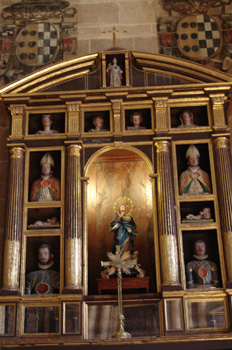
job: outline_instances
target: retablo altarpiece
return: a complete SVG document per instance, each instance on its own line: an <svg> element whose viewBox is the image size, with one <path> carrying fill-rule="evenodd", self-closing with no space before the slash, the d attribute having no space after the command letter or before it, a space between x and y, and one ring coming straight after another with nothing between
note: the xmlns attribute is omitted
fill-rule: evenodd
<svg viewBox="0 0 232 350"><path fill-rule="evenodd" d="M116 344L111 335L117 330L117 295L115 287L98 291L98 281L101 277L101 261L105 261L118 237L110 228L110 223L118 209L119 198L125 200L124 210L132 228L128 237L133 239L133 250L139 252L139 263L149 285L137 284L131 288L123 287L123 308L126 330L132 334L128 345L142 339L156 346L161 338L166 342L195 340L201 342L208 339L230 339L232 280L231 236L232 186L228 120L231 77L200 65L169 57L122 50L112 50L77 58L48 67L0 89L2 113L8 113L11 123L8 144L10 161L2 285L0 300L0 324L1 344L5 346L30 344L44 345L105 343ZM112 228L121 221L115 219ZM137 229L132 227L132 217Z"/></svg>

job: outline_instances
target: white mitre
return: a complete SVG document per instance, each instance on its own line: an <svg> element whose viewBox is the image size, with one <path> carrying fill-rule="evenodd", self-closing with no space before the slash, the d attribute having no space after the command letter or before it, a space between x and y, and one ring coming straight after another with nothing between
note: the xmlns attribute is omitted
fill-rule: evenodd
<svg viewBox="0 0 232 350"><path fill-rule="evenodd" d="M200 154L198 149L193 145L190 145L187 150L185 156L187 160L190 157L196 157L200 158Z"/></svg>
<svg viewBox="0 0 232 350"><path fill-rule="evenodd" d="M54 161L49 152L47 152L41 159L40 164L41 166L46 163L46 164L50 164L52 168L53 166L54 168Z"/></svg>

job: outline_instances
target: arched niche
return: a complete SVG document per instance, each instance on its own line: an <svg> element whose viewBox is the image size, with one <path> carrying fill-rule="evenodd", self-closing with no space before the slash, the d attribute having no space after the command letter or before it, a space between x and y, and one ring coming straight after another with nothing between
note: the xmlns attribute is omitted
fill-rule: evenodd
<svg viewBox="0 0 232 350"><path fill-rule="evenodd" d="M152 184L149 176L152 172L152 165L146 156L140 151L132 147L128 149L118 148L111 149L107 148L99 151L92 156L87 166L86 174L89 178L87 194L88 234L88 286L89 294L97 294L97 283L96 279L99 278L102 270L101 265L101 261L108 261L107 252L112 251L112 246L114 233L110 231L110 223L114 216L114 205L119 197L131 198L133 205L132 215L137 226L138 237L135 240L135 250L139 250L139 262L146 273L145 276L150 276L150 291L156 291L155 257L154 246L154 233L153 206L154 200L153 195ZM130 210L128 205L126 211Z"/></svg>

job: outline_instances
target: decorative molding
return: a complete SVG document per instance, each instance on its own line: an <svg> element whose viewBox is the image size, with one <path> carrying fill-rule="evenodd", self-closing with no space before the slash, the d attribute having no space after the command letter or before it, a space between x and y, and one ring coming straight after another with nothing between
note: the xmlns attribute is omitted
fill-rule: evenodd
<svg viewBox="0 0 232 350"><path fill-rule="evenodd" d="M215 8L222 7L226 5L230 5L232 2L232 0L201 0L203 1L195 0L163 0L163 6L164 10L169 11L167 12L174 11L180 14L190 14L203 13L207 13L210 7L211 8Z"/></svg>

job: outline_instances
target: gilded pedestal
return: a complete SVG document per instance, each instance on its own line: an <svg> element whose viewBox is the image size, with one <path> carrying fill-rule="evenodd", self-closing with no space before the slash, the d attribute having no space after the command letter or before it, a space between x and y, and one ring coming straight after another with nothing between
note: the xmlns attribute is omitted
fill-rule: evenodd
<svg viewBox="0 0 232 350"><path fill-rule="evenodd" d="M73 293L78 293L82 291L82 223L81 200L81 191L80 168L80 145L73 144L67 147L67 157L66 190L66 205L65 228L65 282L64 293L72 292Z"/></svg>
<svg viewBox="0 0 232 350"><path fill-rule="evenodd" d="M231 255L232 247L232 168L230 151L229 146L229 139L225 137L219 137L214 140L215 147L214 151L216 167L216 176L218 191L220 214L220 218L222 230L224 248L226 265L227 277L227 284L230 289L232 286L232 253Z"/></svg>
<svg viewBox="0 0 232 350"><path fill-rule="evenodd" d="M7 204L6 225L6 231L4 253L3 282L3 286L2 291L14 294L19 294L20 266L21 236L22 238L22 215L23 199L24 157L24 149L19 147L15 147L10 150L10 161L9 186Z"/></svg>
<svg viewBox="0 0 232 350"><path fill-rule="evenodd" d="M174 207L174 192L171 173L171 168L169 150L170 143L165 140L158 140L154 143L157 149L157 176L158 204L159 231L160 245L161 265L162 285L162 289L176 289L180 287L179 278L178 253L177 242L176 221L176 217Z"/></svg>

